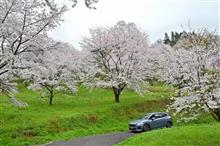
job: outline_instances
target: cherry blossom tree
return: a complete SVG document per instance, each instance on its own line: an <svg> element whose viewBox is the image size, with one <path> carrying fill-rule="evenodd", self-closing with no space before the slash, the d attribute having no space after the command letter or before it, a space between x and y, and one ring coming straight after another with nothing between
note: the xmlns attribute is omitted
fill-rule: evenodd
<svg viewBox="0 0 220 146"><path fill-rule="evenodd" d="M1 0L0 3L0 63L0 73L1 87L5 88L6 90L6 86L2 86L8 84L12 78L12 75L14 70L17 57L24 52L28 52L39 51L39 48L41 48L41 42L45 35L48 30L52 29L58 25L61 20L62 14L66 11L66 7L57 7L52 1L51 5L53 9L44 1L40 0Z"/></svg>
<svg viewBox="0 0 220 146"><path fill-rule="evenodd" d="M177 42L175 46L174 44L174 48L182 48L187 49L185 50L191 49L195 47L200 47L206 49L210 49L218 47L219 43L219 35L217 35L215 31L210 32L208 29L205 28L196 30L190 29L190 31L189 32L183 31L182 35L181 33L180 41Z"/></svg>
<svg viewBox="0 0 220 146"><path fill-rule="evenodd" d="M87 58L89 66L87 76L88 76L86 81L87 85L92 87L96 86L101 87L112 87L115 97L115 102L120 102L119 98L122 91L127 87L131 88L140 93L141 91L141 86L144 85L145 72L145 68L144 64L145 60L144 54L146 54L146 49L148 46L147 35L139 30L134 23L126 23L123 21L119 21L115 26L111 27L100 28L94 29L90 31L92 37L84 38L81 43L83 49L87 50L88 54L86 58Z"/></svg>
<svg viewBox="0 0 220 146"><path fill-rule="evenodd" d="M147 49L147 53L145 55L145 62L146 78L148 82L152 85L153 82L158 81L164 81L163 79L165 71L164 69L167 62L166 57L167 57L166 50L171 48L167 45L164 45L162 41L157 41L148 48Z"/></svg>
<svg viewBox="0 0 220 146"><path fill-rule="evenodd" d="M219 92L220 86L219 53L220 53L219 36L215 34L204 29L197 32L183 34L181 39L177 43L175 47L168 50L166 50L166 61L162 63L164 63L164 79L168 82L179 85L182 94L179 93L177 97L174 98L174 103L170 107L170 109L175 109L176 113L180 113L183 115L189 115L190 112L191 117L186 120L195 118L198 113L205 110L209 111L212 116L218 121L220 121L220 96Z"/></svg>
<svg viewBox="0 0 220 146"><path fill-rule="evenodd" d="M59 43L59 42L47 47L48 49L38 54L33 54L31 57L30 55L25 57L26 61L25 69L22 70L21 76L25 79L30 82L30 84L29 88L35 90L41 90L42 92L42 97L48 97L49 101L49 105L53 105L52 104L53 99L57 92L62 91L68 89L74 93L76 90L76 77L77 69L76 64L77 64L76 60L77 60L78 53L71 45L64 43Z"/></svg>
<svg viewBox="0 0 220 146"><path fill-rule="evenodd" d="M180 97L184 91L183 91L185 86L186 86L191 77L190 76L190 72L192 67L193 69L193 66L191 66L191 55L189 51L182 49L175 49L168 46L165 46L161 52L160 57L158 58L161 64L163 70L162 73L162 77L166 82L166 83L174 85L177 89L177 94L176 96Z"/></svg>

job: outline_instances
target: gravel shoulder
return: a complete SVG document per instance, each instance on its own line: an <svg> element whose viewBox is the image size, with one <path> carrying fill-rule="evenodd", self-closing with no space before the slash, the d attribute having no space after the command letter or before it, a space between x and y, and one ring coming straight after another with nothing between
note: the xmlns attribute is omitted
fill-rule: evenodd
<svg viewBox="0 0 220 146"><path fill-rule="evenodd" d="M113 146L111 145L116 144L127 138L128 138L134 135L134 133L128 132L118 132L116 133L111 133L99 135L90 136L79 138L77 138L72 140L66 141L61 141L55 142L48 144L45 145L48 146Z"/></svg>

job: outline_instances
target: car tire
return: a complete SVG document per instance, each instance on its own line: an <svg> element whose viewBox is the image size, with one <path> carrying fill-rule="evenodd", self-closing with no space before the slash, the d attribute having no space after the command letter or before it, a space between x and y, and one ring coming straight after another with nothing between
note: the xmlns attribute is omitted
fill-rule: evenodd
<svg viewBox="0 0 220 146"><path fill-rule="evenodd" d="M165 127L167 128L171 128L172 126L172 121L171 123L170 121L166 123Z"/></svg>
<svg viewBox="0 0 220 146"><path fill-rule="evenodd" d="M146 124L143 126L143 132L145 132L151 130L150 125Z"/></svg>

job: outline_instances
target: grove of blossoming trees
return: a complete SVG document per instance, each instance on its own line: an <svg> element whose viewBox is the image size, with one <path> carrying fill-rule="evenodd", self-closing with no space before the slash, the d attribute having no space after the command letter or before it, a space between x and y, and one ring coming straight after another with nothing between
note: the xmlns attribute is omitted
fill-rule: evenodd
<svg viewBox="0 0 220 146"><path fill-rule="evenodd" d="M48 37L47 32L57 26L62 19L62 15L67 9L67 3L60 6L53 0L0 0L0 86L1 92L11 93L14 89L14 79L17 77L25 80L31 89L42 92L42 96L48 97L50 106L53 102L53 99L58 90L66 90L74 92L77 90L77 83L90 87L98 87L111 88L114 93L116 102L120 102L120 96L125 88L130 88L139 93L143 93L146 89L147 81L156 79L173 86L177 92L176 96L172 98L173 102L168 108L183 115L182 117L188 116L192 119L202 111L209 111L213 118L220 122L220 38L218 34L204 29L189 32L183 31L177 40L171 46L162 44L162 42L158 42L152 45L148 44L148 37L145 32L140 31L134 23L127 23L123 21L119 21L116 25L109 27L103 27L90 30L90 36L82 39L81 45L83 49L81 52L76 51L72 46L66 43L58 42ZM89 8L94 8L93 4L98 2L98 0L85 0L85 5ZM77 4L77 0L65 0L70 2L73 7ZM20 103L13 99L13 103Z"/></svg>
<svg viewBox="0 0 220 146"><path fill-rule="evenodd" d="M60 6L53 0L1 0L0 3L0 91L5 92L9 94L13 92L10 91L14 91L14 84L10 83L16 73L21 71L24 67L24 61L22 61L24 52L27 55L34 55L30 53L35 53L44 51L47 46L43 46L48 39L47 31L55 28L61 20L62 15L67 9L69 3L65 3ZM85 0L85 5L89 8L94 8L93 4L99 2L96 0ZM77 0L66 0L68 1L72 1L71 5L74 6L77 2ZM22 62L23 64L18 64Z"/></svg>

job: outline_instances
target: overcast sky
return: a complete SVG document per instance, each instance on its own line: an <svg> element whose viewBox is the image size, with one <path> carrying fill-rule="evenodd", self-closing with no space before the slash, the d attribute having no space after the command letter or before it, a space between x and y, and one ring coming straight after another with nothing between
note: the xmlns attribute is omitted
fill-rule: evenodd
<svg viewBox="0 0 220 146"><path fill-rule="evenodd" d="M48 34L57 40L71 43L75 47L79 49L79 43L83 35L88 37L90 28L95 28L101 26L110 26L116 24L118 21L123 20L127 22L133 22L143 31L147 32L149 35L150 42L153 42L158 39L163 37L164 33L172 30L181 31L183 30L182 26L188 29L188 22L190 22L191 27L195 29L200 28L206 27L210 30L216 30L219 34L220 14L220 0L99 0L99 3L95 5L97 9L93 10L86 8L83 4L83 0L79 1L78 5L74 8L69 10L64 16L64 22L58 27L53 31Z"/></svg>

